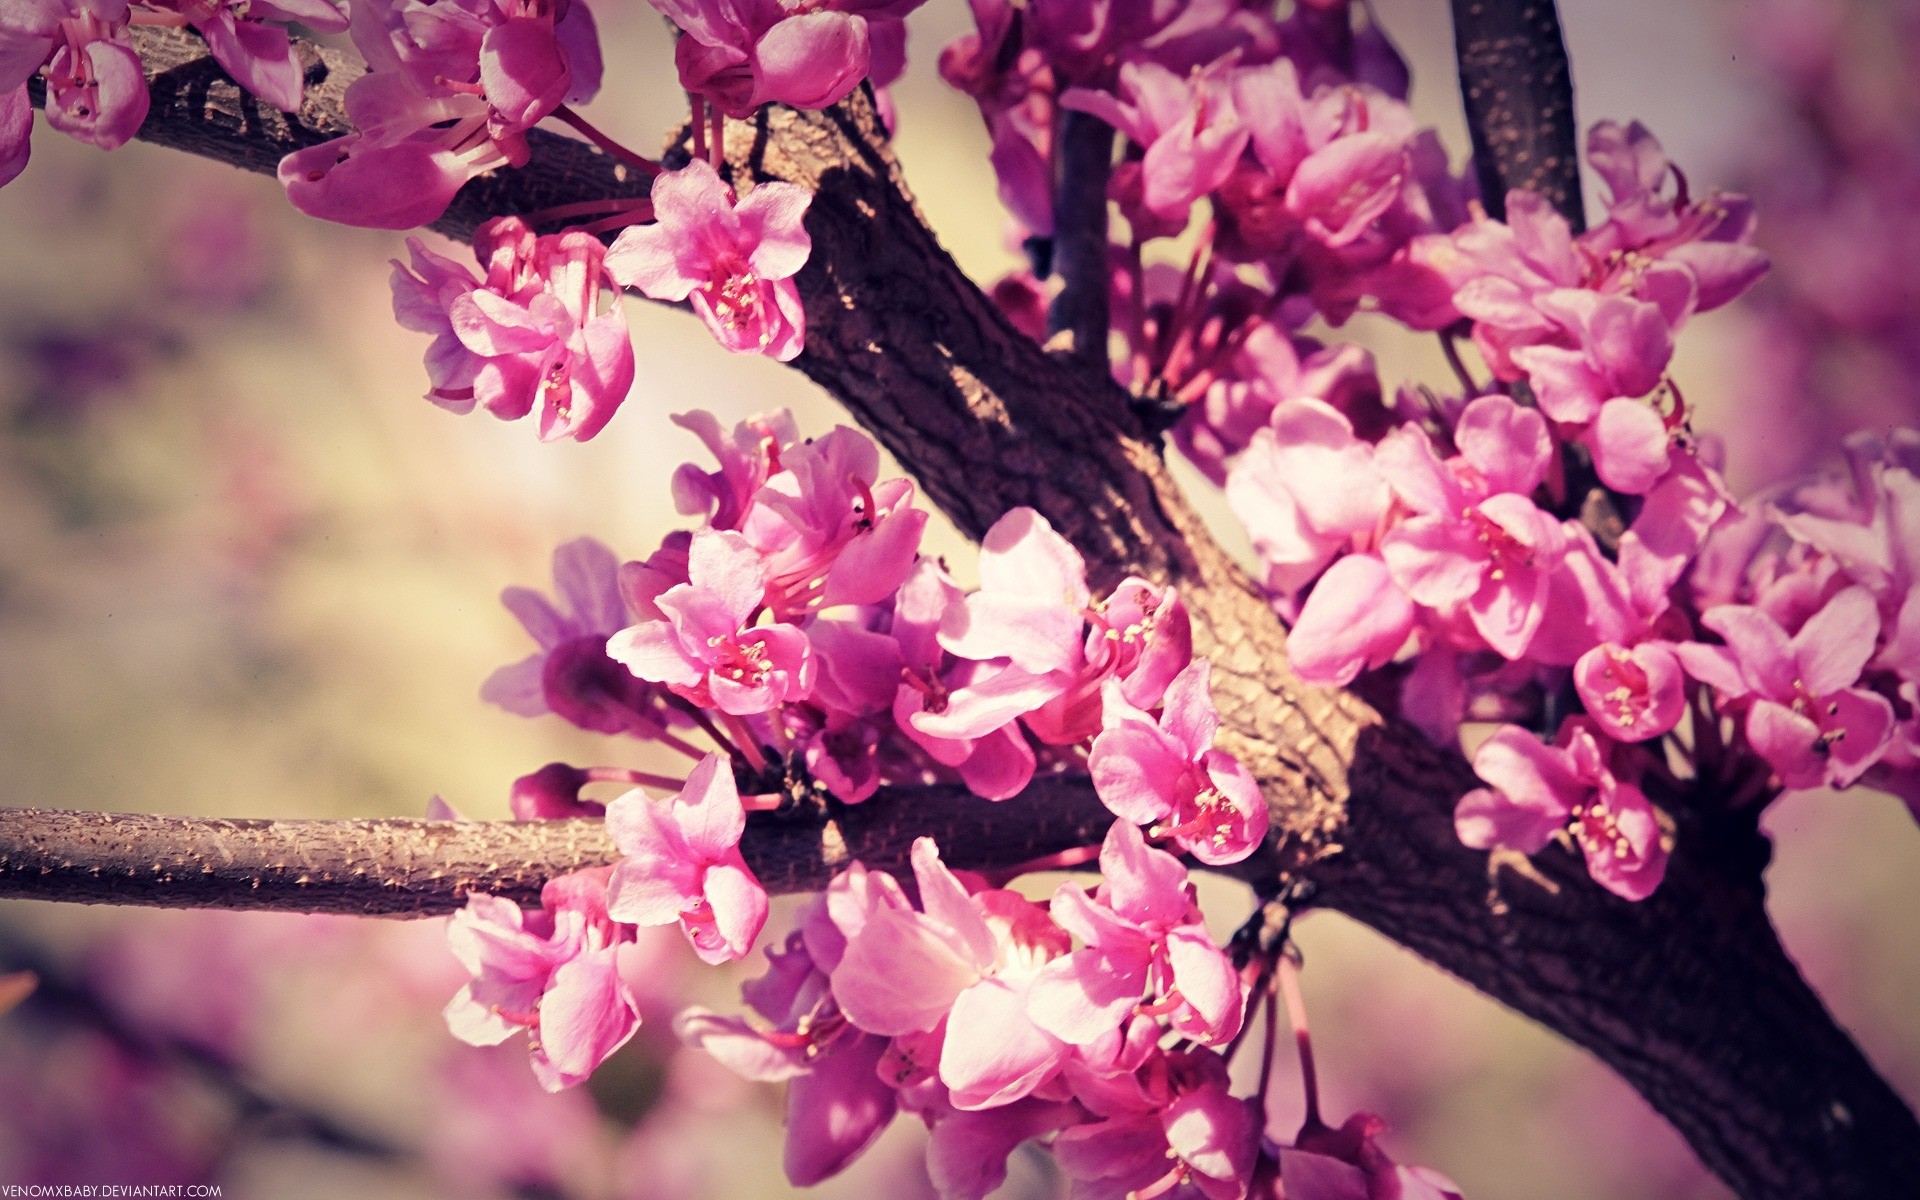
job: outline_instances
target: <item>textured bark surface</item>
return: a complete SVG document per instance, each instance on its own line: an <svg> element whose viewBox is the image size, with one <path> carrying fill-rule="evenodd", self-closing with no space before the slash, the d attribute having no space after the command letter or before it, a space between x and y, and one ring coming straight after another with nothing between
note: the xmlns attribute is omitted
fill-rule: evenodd
<svg viewBox="0 0 1920 1200"><path fill-rule="evenodd" d="M1451 0L1460 85L1469 123L1484 206L1495 219L1503 218L1506 191L1525 187L1540 194L1568 218L1576 235L1584 229L1571 75L1554 0Z"/></svg>
<svg viewBox="0 0 1920 1200"><path fill-rule="evenodd" d="M347 913L411 918L446 915L479 890L537 906L542 883L560 873L618 862L619 853L599 819L479 822L413 820L245 820L13 809L0 816L0 897L130 905ZM986 802L955 786L909 790L823 815L752 814L742 855L770 892L780 894L823 889L835 871L855 857L880 869L905 869L914 837L935 836L949 865L974 869L1007 865L1099 841L1111 819L1084 780L1038 779L1020 798L1002 803Z"/></svg>
<svg viewBox="0 0 1920 1200"><path fill-rule="evenodd" d="M1911 1194L1920 1173L1920 1128L1799 978L1767 923L1752 832L1683 828L1668 884L1649 902L1628 905L1593 885L1572 856L1553 849L1540 857L1558 892L1510 876L1499 904L1489 895L1485 856L1465 850L1452 832L1453 801L1475 782L1462 759L1383 719L1356 696L1303 686L1286 667L1284 631L1250 581L1210 537L1167 473L1158 442L1133 419L1127 394L1081 360L1048 354L1015 330L945 254L915 209L869 103L860 95L824 114L770 108L728 139L735 170L811 187L814 254L799 280L809 320L807 351L794 363L846 405L964 530L977 536L1013 505L1034 506L1085 554L1097 589L1132 573L1180 586L1195 617L1198 650L1213 660L1224 747L1239 755L1265 787L1275 821L1272 843L1242 871L1272 892L1299 875L1318 887L1318 902L1351 914L1597 1054L1635 1085L1742 1195L1876 1197ZM608 851L572 825L470 826L414 822L242 823L38 814L34 835L17 812L0 819L0 894L134 902L231 903L258 886L286 889L281 907L315 908L325 888L343 911L446 910L475 885L529 899L541 878ZM743 849L776 890L817 885L841 854L897 864L915 833L934 833L956 864L1006 863L1097 838L1106 818L1081 785L1045 782L1006 806L895 795L848 811L827 834L819 821L756 819ZM1455 3L1464 84L1490 202L1511 186L1532 186L1577 216L1570 88L1551 3ZM544 140L532 165L462 191L457 223L617 192L613 164L579 142L551 152ZM145 136L261 170L270 120L223 133L246 107L157 102ZM318 137L338 103L310 99L299 137ZM207 867L231 883L224 892L204 882ZM383 870L412 898L393 900Z"/></svg>

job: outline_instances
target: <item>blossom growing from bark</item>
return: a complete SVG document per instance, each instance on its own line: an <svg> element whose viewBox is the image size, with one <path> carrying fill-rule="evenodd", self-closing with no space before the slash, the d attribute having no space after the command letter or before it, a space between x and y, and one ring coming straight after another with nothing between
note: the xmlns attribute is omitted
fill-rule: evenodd
<svg viewBox="0 0 1920 1200"><path fill-rule="evenodd" d="M739 843L745 828L745 816L728 760L716 754L707 756L693 769L682 792L660 802L635 789L608 805L606 827L625 858L613 870L607 893L607 910L616 919L645 927L678 923L699 956L712 965L745 957L767 919L767 894L740 854Z"/></svg>
<svg viewBox="0 0 1920 1200"><path fill-rule="evenodd" d="M1893 734L1894 712L1886 698L1855 685L1876 647L1881 621L1871 593L1861 586L1841 590L1790 637L1774 617L1758 607L1732 605L1712 608L1702 615L1702 624L1726 639L1725 648L1687 643L1677 650L1689 673L1709 684L1725 701L1746 702L1746 737L1787 787L1846 786L1858 779L1886 749Z"/></svg>
<svg viewBox="0 0 1920 1200"><path fill-rule="evenodd" d="M637 1001L618 971L618 950L633 937L608 913L608 869L598 868L559 877L543 887L540 910L528 914L508 899L476 893L449 924L449 946L472 978L446 1007L445 1017L455 1037L475 1045L497 1045L523 1029L528 1032L535 1074L549 1092L578 1084L632 1035L639 1022Z"/></svg>
<svg viewBox="0 0 1920 1200"><path fill-rule="evenodd" d="M655 180L651 194L656 223L624 229L608 253L608 267L617 281L655 299L689 302L722 346L737 353L759 353L788 362L805 348L805 316L793 278L811 252L811 240L802 223L812 195L794 184L760 182L741 200L707 163L697 160L678 171L664 173Z"/></svg>
<svg viewBox="0 0 1920 1200"><path fill-rule="evenodd" d="M1228 753L1212 748L1220 720L1209 695L1210 663L1198 658L1167 686L1161 715L1156 719L1132 707L1114 691L1108 692L1109 723L1090 749L1089 770L1102 803L1124 820L1149 827L1150 836L1168 839L1203 862L1216 865L1236 862L1250 855L1265 836L1268 823L1265 801L1255 781L1242 765Z"/></svg>
<svg viewBox="0 0 1920 1200"><path fill-rule="evenodd" d="M932 839L920 838L913 844L912 861L923 907L916 912L895 895L877 897L866 911L839 911L833 915L848 943L832 975L833 994L843 1013L861 1030L895 1038L944 1029L937 1074L956 1108L970 1110L1001 1106L1023 1098L1055 1074L1068 1056L1068 1044L1037 1026L1027 1015L1028 992L1042 966L1068 950L1067 937L1049 920L1045 911L1012 891L990 890L972 895L943 863Z"/></svg>
<svg viewBox="0 0 1920 1200"><path fill-rule="evenodd" d="M1526 730L1502 725L1480 748L1473 761L1475 773L1491 786L1467 793L1456 806L1455 825L1462 842L1475 849L1506 849L1529 855L1542 851L1556 836L1568 837L1583 852L1590 875L1603 887L1629 900L1642 900L1656 889L1665 871L1671 841L1647 798L1635 784L1617 779L1608 762L1609 745L1578 720L1567 722L1558 745L1548 746Z"/></svg>
<svg viewBox="0 0 1920 1200"><path fill-rule="evenodd" d="M1171 855L1147 846L1138 828L1125 820L1114 822L1103 844L1099 860L1103 881L1093 896L1077 884L1063 884L1052 899L1051 914L1056 924L1079 937L1086 946L1046 965L1029 993L1028 1014L1039 1026L1074 1045L1085 1045L1121 1028L1138 1009L1164 1015L1173 1029L1206 1045L1224 1044L1240 1030L1243 991L1236 971L1207 931L1184 867Z"/></svg>

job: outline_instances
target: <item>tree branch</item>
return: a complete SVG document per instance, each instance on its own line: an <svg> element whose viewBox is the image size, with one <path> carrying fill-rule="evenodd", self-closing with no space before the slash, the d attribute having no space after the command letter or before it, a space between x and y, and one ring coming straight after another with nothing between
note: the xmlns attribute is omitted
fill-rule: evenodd
<svg viewBox="0 0 1920 1200"><path fill-rule="evenodd" d="M1539 193L1569 220L1575 235L1584 230L1571 73L1553 0L1451 0L1461 90L1469 124L1484 208L1495 219L1504 219L1506 193L1522 187Z"/></svg>
<svg viewBox="0 0 1920 1200"><path fill-rule="evenodd" d="M0 824L0 897L170 907L203 907L409 917L440 916L458 909L473 892L485 892L537 906L541 886L555 875L618 861L619 854L599 819L516 822L385 820L243 820L15 809ZM752 815L742 854L768 890L777 894L823 889L836 870L855 857L879 869L905 869L914 837L934 836L951 866L976 868L1007 864L1099 842L1111 820L1084 779L1052 777L1037 780L1021 797L996 805L955 786L906 789L824 815Z"/></svg>
<svg viewBox="0 0 1920 1200"><path fill-rule="evenodd" d="M1107 372L1111 282L1108 239L1109 209L1107 194L1115 134L1110 124L1094 115L1069 109L1062 117L1059 154L1061 175L1054 209L1055 221L1053 264L1064 285L1049 311L1049 333L1070 335L1072 358L1103 373Z"/></svg>
<svg viewBox="0 0 1920 1200"><path fill-rule="evenodd" d="M353 131L344 106L346 86L365 71L353 56L297 38L293 41L305 70L306 94L299 113L284 113L239 88L211 56L199 35L188 29L139 26L128 31L145 67L152 100L138 138L271 176L285 154ZM532 159L526 168L506 168L468 183L432 228L464 242L484 220L586 199L647 196L651 182L586 142L536 129L527 134ZM37 75L29 84L34 105L44 106L44 82Z"/></svg>

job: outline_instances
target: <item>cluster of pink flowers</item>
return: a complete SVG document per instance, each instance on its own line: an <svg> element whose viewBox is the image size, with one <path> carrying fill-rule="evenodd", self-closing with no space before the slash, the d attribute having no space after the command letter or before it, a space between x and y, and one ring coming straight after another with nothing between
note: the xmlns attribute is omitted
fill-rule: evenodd
<svg viewBox="0 0 1920 1200"><path fill-rule="evenodd" d="M485 271L484 279L410 237L411 265L395 262L392 283L395 316L404 327L435 336L425 356L432 402L461 414L479 405L502 419L519 419L539 404L541 440L593 438L609 421L633 384L636 364L619 293L628 286L654 298L690 302L721 343L735 352L764 353L784 362L801 353L806 323L792 276L804 265L812 244L801 223L811 197L804 189L781 183L757 184L742 201L704 160L658 176L649 207L656 222L625 227L610 248L582 228L539 237L517 216L489 220L474 235L474 251Z"/></svg>
<svg viewBox="0 0 1920 1200"><path fill-rule="evenodd" d="M428 400L462 414L479 405L503 420L519 419L538 405L541 440L590 438L607 424L633 384L635 366L628 328L602 242L582 231L537 237L522 220L510 217L488 221L475 233L475 253L486 269L483 279L410 237L411 269L395 262L392 283L395 315L403 327L435 335L425 358L431 384Z"/></svg>
<svg viewBox="0 0 1920 1200"><path fill-rule="evenodd" d="M593 732L633 735L698 759L685 781L614 767L547 766L515 784L516 817L602 816L625 858L611 873L580 873L553 884L537 917L500 898L477 897L456 924L456 943L475 981L448 1012L460 1037L492 1042L529 1028L543 1082L564 1086L633 1032L633 1006L612 965L632 927L678 923L702 959L718 964L747 955L767 918L767 896L739 849L749 809L777 808L793 789L856 805L885 785L956 781L989 801L1016 796L1038 772L1084 772L1116 816L1104 891L1062 893L1051 913L998 890L972 900L926 842L916 854L923 911L915 913L891 878L855 868L835 887L865 896L863 915L840 920L850 1007L878 1037L915 1037L923 1054L948 1008L983 1006L1029 1023L1013 1067L986 1056L950 1070L960 1109L1009 1106L1064 1070L1076 1047L1114 1043L1139 1004L1159 1023L1210 1046L1231 1039L1241 1020L1239 977L1199 924L1182 865L1148 838L1220 865L1246 858L1266 835L1266 804L1247 770L1212 744L1218 721L1178 595L1133 578L1096 601L1078 553L1032 510L1014 510L983 539L979 589L967 593L918 548L927 519L906 479L880 479L878 448L847 427L804 441L784 413L724 429L709 413L677 418L709 445L719 469L685 465L673 478L678 504L703 527L673 535L647 560L627 563L585 538L555 552L558 604L522 588L504 597L539 645L538 653L493 675L482 694L519 715L557 714ZM916 972L912 997L880 995L901 945L935 955L954 987L942 1000ZM637 789L605 806L580 796L596 781L679 787L664 803Z"/></svg>
<svg viewBox="0 0 1920 1200"><path fill-rule="evenodd" d="M303 89L302 70L282 22L298 22L317 31L335 32L347 29L348 19L331 0L93 0L21 0L0 11L0 186L17 176L27 163L32 120L26 82L37 72L45 77L47 122L68 135L103 149L115 149L133 137L148 113L149 97L144 70L126 32L131 24L191 25L200 32L213 56L236 82L258 97L286 111L299 110Z"/></svg>
<svg viewBox="0 0 1920 1200"><path fill-rule="evenodd" d="M351 225L404 230L436 220L467 180L503 165L523 166L529 156L524 132L566 104L585 102L598 91L602 66L596 28L585 0L353 0L352 38L371 70L349 86L345 101L356 132L287 155L278 174L293 206L310 215Z"/></svg>
<svg viewBox="0 0 1920 1200"><path fill-rule="evenodd" d="M1377 29L1341 4L1303 6L1285 21L1231 6L978 5L978 31L947 48L942 73L977 102L992 134L1001 193L1044 277L1054 218L1062 109L1094 115L1125 137L1108 194L1124 224L1110 254L1117 378L1166 418L1181 449L1218 484L1250 534L1276 608L1292 622L1291 660L1308 681L1342 687L1373 671L1398 714L1448 744L1469 718L1503 723L1474 760L1486 787L1461 801L1459 831L1469 845L1532 855L1556 841L1584 854L1595 880L1634 900L1658 886L1676 829L1655 802L1678 787L1669 750L1742 804L1789 789L1868 782L1914 795L1911 579L1900 516L1909 442L1857 444L1851 487L1800 485L1744 511L1721 482L1716 445L1694 439L1687 402L1668 372L1676 338L1692 317L1738 298L1765 273L1745 197L1694 190L1645 127L1602 122L1590 132L1586 158L1606 188L1605 218L1580 236L1537 194L1514 191L1495 221L1405 107L1406 71ZM1461 394L1383 393L1367 352L1300 336L1314 316L1338 326L1362 305L1442 338L1460 376ZM1020 273L993 293L1037 337L1048 287ZM1192 232L1201 205L1197 250L1168 260L1169 239ZM1459 352L1469 345L1491 378L1475 378Z"/></svg>

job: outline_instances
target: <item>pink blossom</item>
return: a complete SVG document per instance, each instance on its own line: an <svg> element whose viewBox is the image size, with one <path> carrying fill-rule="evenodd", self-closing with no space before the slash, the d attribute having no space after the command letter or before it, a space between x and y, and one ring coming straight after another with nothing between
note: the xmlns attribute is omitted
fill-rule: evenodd
<svg viewBox="0 0 1920 1200"><path fill-rule="evenodd" d="M335 33L348 29L348 17L329 0L172 0L164 6L174 8L200 32L216 60L243 88L291 113L300 109L304 90L303 70L285 29L263 21L296 22L318 32Z"/></svg>
<svg viewBox="0 0 1920 1200"><path fill-rule="evenodd" d="M1150 216L1177 229L1184 224L1192 203L1224 183L1248 142L1249 135L1236 112L1226 73L1201 69L1184 78L1153 62L1127 62L1119 68L1118 94L1074 87L1060 96L1061 107L1093 114L1122 131L1146 150L1139 164L1141 202Z"/></svg>
<svg viewBox="0 0 1920 1200"><path fill-rule="evenodd" d="M1607 763L1608 745L1577 720L1564 726L1559 746L1547 746L1522 728L1503 726L1484 742L1473 760L1476 774L1492 786L1467 793L1457 804L1454 823L1462 842L1473 849L1507 849L1530 855L1540 852L1557 835L1568 834L1584 854L1590 875L1603 887L1631 901L1650 895L1663 877L1671 844L1650 803L1637 786L1617 779Z"/></svg>
<svg viewBox="0 0 1920 1200"><path fill-rule="evenodd" d="M876 1070L887 1040L852 1027L838 1011L830 990L830 979L812 954L803 933L795 931L782 951L767 950L768 973L743 985L742 993L757 1019L722 1016L695 1006L677 1017L674 1028L684 1042L701 1048L747 1079L787 1083L785 1170L794 1186L811 1187L836 1174L866 1150L892 1120L897 1110L897 1096Z"/></svg>
<svg viewBox="0 0 1920 1200"><path fill-rule="evenodd" d="M698 436L720 464L718 472L708 472L690 463L683 463L673 475L673 490L677 509L683 514L703 516L714 528L739 530L758 491L779 468L782 455L801 441L791 413L783 409L772 413L757 415L737 424L731 433L725 432L712 414L700 409L672 416L674 423Z"/></svg>
<svg viewBox="0 0 1920 1200"><path fill-rule="evenodd" d="M742 201L706 162L696 160L680 170L657 176L651 193L657 223L625 229L608 252L608 267L617 281L655 299L689 301L721 345L737 353L762 353L789 362L805 347L805 316L793 277L807 261L812 241L801 223L812 196L795 184L758 183Z"/></svg>
<svg viewBox="0 0 1920 1200"><path fill-rule="evenodd" d="M1258 1156L1259 1125L1250 1102L1231 1097L1225 1064L1218 1055L1202 1051L1165 1055L1153 1107L1144 1113L1119 1115L1066 1129L1054 1141L1054 1154L1064 1173L1075 1180L1074 1195L1092 1200L1121 1200L1125 1196L1158 1195L1184 1182L1206 1200L1240 1200L1247 1195Z"/></svg>
<svg viewBox="0 0 1920 1200"><path fill-rule="evenodd" d="M1068 950L1067 939L1038 906L1008 890L989 890L972 896L942 862L931 838L917 839L911 854L923 911L913 911L897 898L880 897L865 911L836 911L833 918L846 938L846 950L832 973L833 994L844 1014L861 1030L895 1038L929 1032L945 1024L937 1075L957 1109L975 1110L1013 1103L1055 1075L1069 1053L1066 1043L1041 1029L1026 1016L1028 991L1042 966Z"/></svg>
<svg viewBox="0 0 1920 1200"><path fill-rule="evenodd" d="M1255 780L1231 754L1211 748L1220 722L1209 694L1210 663L1198 658L1167 686L1162 713L1156 720L1126 704L1115 692L1109 691L1110 722L1091 747L1088 767L1102 802L1125 821L1148 826L1151 837L1168 838L1201 861L1213 865L1237 862L1251 854L1267 833L1268 819L1265 801Z"/></svg>
<svg viewBox="0 0 1920 1200"><path fill-rule="evenodd" d="M72 137L104 149L114 149L131 139L147 115L150 99L140 59L125 34L129 16L127 0L22 0L0 15L0 94L16 96L13 104L25 102L24 83L38 70L46 79L45 115L49 124ZM8 178L25 164L31 124L16 114L0 143L0 158L16 164Z"/></svg>
<svg viewBox="0 0 1920 1200"><path fill-rule="evenodd" d="M449 925L450 948L473 978L446 1007L445 1016L453 1035L474 1045L497 1045L523 1028L529 1032L533 1068L543 1087L553 1092L579 1083L632 1035L639 1021L636 999L618 972L617 949L633 937L608 914L608 868L576 872L549 882L542 891L542 910L527 915L511 900L476 893Z"/></svg>
<svg viewBox="0 0 1920 1200"><path fill-rule="evenodd" d="M1384 1121L1369 1113L1357 1113L1336 1130L1322 1125L1303 1131L1295 1146L1278 1149L1280 1183L1286 1200L1463 1200L1459 1187L1430 1168L1401 1166L1388 1157L1375 1140L1387 1129Z"/></svg>
<svg viewBox="0 0 1920 1200"><path fill-rule="evenodd" d="M1709 609L1702 615L1701 624L1725 638L1725 648L1683 643L1676 651L1688 672L1714 688L1725 701L1746 702L1745 734L1755 750L1771 765L1785 787L1847 786L1859 778L1885 752L1893 734L1894 712L1886 698L1855 685L1874 652L1881 622L1871 592L1855 585L1836 594L1791 637L1769 613L1751 606L1727 605Z"/></svg>
<svg viewBox="0 0 1920 1200"><path fill-rule="evenodd" d="M879 479L880 456L871 438L841 425L823 436L786 447L779 454L778 468L769 474L739 518L739 531L761 556L769 584L769 606L778 618L793 618L820 607L881 603L899 588L915 564L927 513L913 507L914 485L904 478Z"/></svg>
<svg viewBox="0 0 1920 1200"><path fill-rule="evenodd" d="M605 265L605 250L592 235L576 232L536 237L519 218L498 218L483 224L475 236L475 251L487 268L484 281L411 238L412 271L395 261L392 282L396 317L403 326L436 335L426 357L431 386L427 399L461 414L479 404L503 420L519 419L539 403L541 440L588 439L601 431L624 400L635 376L631 340ZM603 314L599 302L611 294L613 302Z"/></svg>
<svg viewBox="0 0 1920 1200"><path fill-rule="evenodd" d="M1671 646L1658 642L1646 642L1629 648L1609 643L1589 650L1574 666L1573 680L1587 710L1603 731L1620 742L1640 742L1659 736L1675 728L1685 709L1684 678Z"/></svg>
<svg viewBox="0 0 1920 1200"><path fill-rule="evenodd" d="M892 711L896 727L938 763L956 770L973 793L997 801L1017 795L1031 779L1036 765L1035 753L1019 729L1018 718L1060 694L1061 688L1008 662L979 662L954 658L943 649L939 638L949 611L960 603L961 593L935 561L923 559L895 597L890 632L900 650L901 666Z"/></svg>
<svg viewBox="0 0 1920 1200"><path fill-rule="evenodd" d="M766 597L765 576L758 557L740 535L729 531L703 530L693 536L688 561L689 582L667 589L655 602L666 619L645 620L610 637L606 652L646 681L661 683L696 704L738 716L768 712L787 702L805 699L812 690L815 666L807 639L800 630L788 624L752 624Z"/></svg>
<svg viewBox="0 0 1920 1200"><path fill-rule="evenodd" d="M394 75L421 98L440 99L464 96L478 99L483 107L489 138L509 142L565 102L580 103L592 98L600 83L601 64L595 23L585 0L360 0L354 6L353 37L374 73Z"/></svg>
<svg viewBox="0 0 1920 1200"><path fill-rule="evenodd" d="M1285 402L1273 410L1270 427L1255 434L1247 450L1228 471L1227 500L1246 527L1268 571L1267 587L1278 594L1290 595L1318 575L1358 537L1371 537L1384 518L1392 495L1373 463L1372 447L1354 437L1350 421L1329 405L1311 398Z"/></svg>
<svg viewBox="0 0 1920 1200"><path fill-rule="evenodd" d="M603 733L649 730L657 725L657 694L606 655L606 640L630 622L618 585L619 562L610 549L591 538L580 538L557 547L552 557L557 604L534 590L521 587L506 588L500 599L540 647L533 655L495 671L481 688L481 698L521 717L535 717L552 712L583 728Z"/></svg>
<svg viewBox="0 0 1920 1200"><path fill-rule="evenodd" d="M1176 589L1158 587L1131 576L1088 610L1082 665L1068 688L1021 718L1034 735L1050 745L1069 746L1089 741L1104 727L1104 686L1113 679L1126 702L1142 710L1157 707L1171 681L1193 658L1191 620Z"/></svg>
<svg viewBox="0 0 1920 1200"><path fill-rule="evenodd" d="M1447 613L1461 610L1488 645L1508 659L1520 658L1543 620L1551 575L1564 554L1566 538L1559 523L1526 498L1542 479L1553 447L1541 416L1497 395L1477 399L1463 412L1454 434L1461 455L1442 464L1423 431L1408 425L1377 447L1373 462L1414 515L1391 529L1379 550L1396 582L1415 603Z"/></svg>
<svg viewBox="0 0 1920 1200"><path fill-rule="evenodd" d="M940 632L940 645L959 657L982 661L1006 658L1020 669L1037 674L1076 669L1084 654L1084 613L1092 601L1081 556L1038 512L1021 506L1000 517L982 540L979 561L981 587L945 611Z"/></svg>
<svg viewBox="0 0 1920 1200"><path fill-rule="evenodd" d="M1028 1012L1036 1024L1071 1044L1085 1045L1123 1026L1138 1009L1161 1015L1174 1030L1207 1045L1224 1044L1240 1030L1243 990L1232 964L1208 934L1185 869L1174 856L1147 846L1137 827L1125 820L1113 822L1099 856L1103 883L1091 897L1079 884L1062 884L1051 903L1054 922L1080 938L1086 946L1045 966L1029 993Z"/></svg>
<svg viewBox="0 0 1920 1200"><path fill-rule="evenodd" d="M767 919L767 894L741 856L739 845L746 820L727 758L712 753L694 767L683 790L662 803L635 789L608 805L607 828L625 858L613 870L608 892L608 911L617 919L648 927L678 922L698 955L712 965L745 957Z"/></svg>
<svg viewBox="0 0 1920 1200"><path fill-rule="evenodd" d="M838 0L797 10L779 0L651 0L654 6L684 32L675 53L682 85L688 92L704 97L727 116L745 119L766 102L812 109L826 108L840 101L869 73L875 39L893 36L874 24L894 25L921 0Z"/></svg>
<svg viewBox="0 0 1920 1200"><path fill-rule="evenodd" d="M583 0L571 0L556 23L557 7L544 0L366 0L353 6L353 37L372 70L348 86L345 101L356 132L287 155L277 173L295 208L322 219L366 227L404 229L433 222L467 181L505 165L524 165L529 155L524 131L563 103L590 99L600 84L600 55L591 13Z"/></svg>

